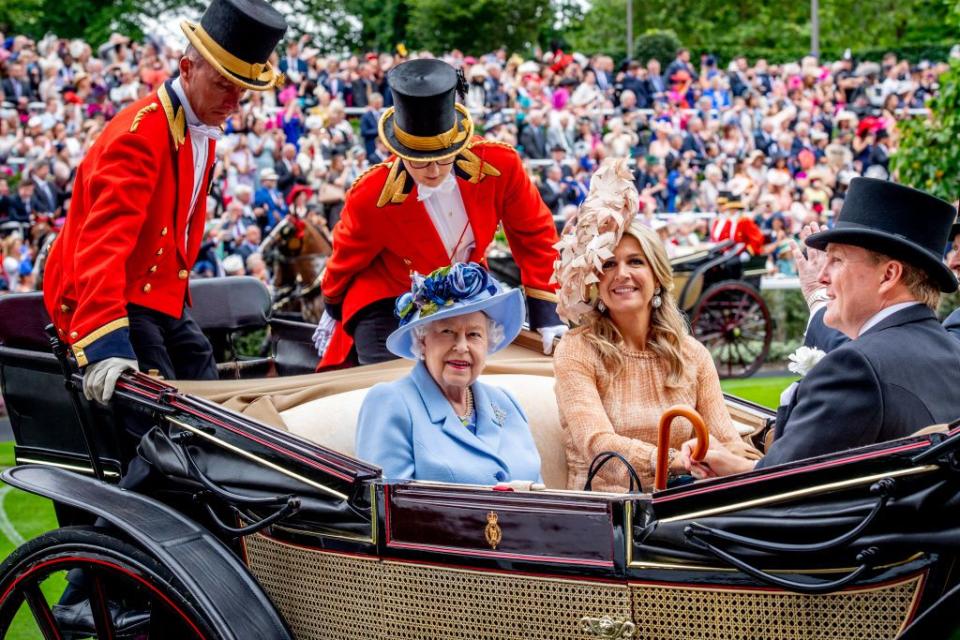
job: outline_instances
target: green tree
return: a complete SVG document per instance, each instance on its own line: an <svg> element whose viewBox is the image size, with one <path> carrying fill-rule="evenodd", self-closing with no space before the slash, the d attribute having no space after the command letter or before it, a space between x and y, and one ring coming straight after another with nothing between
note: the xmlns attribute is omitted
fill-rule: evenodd
<svg viewBox="0 0 960 640"><path fill-rule="evenodd" d="M95 47L107 41L111 33L116 32L136 38L142 37L146 17L155 17L173 9L185 6L201 6L196 0L108 0L104 1L82 0L0 0L0 27L11 33L21 33L38 39L50 32L64 38L82 38Z"/></svg>
<svg viewBox="0 0 960 640"><path fill-rule="evenodd" d="M644 65L650 58L655 58L665 65L669 63L674 57L681 44L676 35L671 31L652 30L642 35L636 40L635 53L634 57Z"/></svg>
<svg viewBox="0 0 960 640"><path fill-rule="evenodd" d="M542 26L554 19L550 0L479 0L469 3L451 3L446 0L410 0L409 47L426 49L437 53L457 48L472 54L481 54L503 46L512 51L523 51L536 43Z"/></svg>
<svg viewBox="0 0 960 640"><path fill-rule="evenodd" d="M384 51L393 50L397 44L406 42L408 37L407 33L410 16L410 3L406 0L359 0L352 5L352 9L361 25L357 44L361 50L369 50Z"/></svg>
<svg viewBox="0 0 960 640"><path fill-rule="evenodd" d="M960 146L956 142L960 137L960 63L955 61L948 72L940 77L940 93L929 103L930 113L928 118L922 117L902 121L897 125L901 134L899 147L891 158L891 166L900 182L913 187L927 191L952 202L960 196Z"/></svg>
<svg viewBox="0 0 960 640"><path fill-rule="evenodd" d="M810 41L810 3L791 0L740 0L735 3L720 3L704 0L646 0L642 3L634 1L634 33L642 34L650 30L669 30L696 53L715 53L724 61L739 53L754 59L761 56L777 61L796 59L808 53ZM946 19L957 0L875 0L865 3L860 0L820 0L821 48L824 58L836 58L848 47L856 52L952 43L956 27ZM623 57L624 53L626 0L594 0L580 25L569 34L573 44L583 51L602 51Z"/></svg>

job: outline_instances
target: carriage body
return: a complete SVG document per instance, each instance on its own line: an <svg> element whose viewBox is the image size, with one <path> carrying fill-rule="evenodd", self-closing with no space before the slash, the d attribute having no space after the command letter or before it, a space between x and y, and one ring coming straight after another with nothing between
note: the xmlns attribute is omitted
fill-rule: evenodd
<svg viewBox="0 0 960 640"><path fill-rule="evenodd" d="M52 498L63 525L88 524L99 515L116 535L162 563L191 606L198 637L439 638L892 638L912 624L928 636L942 595L956 588L957 484L953 453L960 442L960 428L654 493L617 494L566 490L549 359L515 351L490 362L485 376L511 389L527 410L543 463L547 489L391 481L352 453L355 414L370 383L404 375L404 363L297 377L174 386L142 374L125 375L109 408L88 404L75 393L80 376L65 380L52 353L29 347L5 325L0 346L0 373L17 441L18 466L3 475L9 484ZM141 497L114 488L135 445L162 479ZM730 397L731 411L746 433L758 434L771 414ZM17 596L18 575L8 559L0 576L0 624ZM273 425L249 408L270 404L282 421ZM132 423L148 430L138 443L126 437Z"/></svg>

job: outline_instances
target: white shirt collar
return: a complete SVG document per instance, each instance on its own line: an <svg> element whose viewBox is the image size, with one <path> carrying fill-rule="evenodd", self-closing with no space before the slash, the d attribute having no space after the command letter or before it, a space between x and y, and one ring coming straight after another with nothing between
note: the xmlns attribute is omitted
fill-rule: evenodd
<svg viewBox="0 0 960 640"><path fill-rule="evenodd" d="M417 183L418 195L418 201L423 201L437 194L449 194L456 188L456 180L453 170L446 177L443 182L435 187L432 187Z"/></svg>
<svg viewBox="0 0 960 640"><path fill-rule="evenodd" d="M917 301L914 300L892 305L881 310L868 319L861 327L858 333L858 337L861 336L871 328L875 326L883 320L899 311L915 305L922 304Z"/></svg>

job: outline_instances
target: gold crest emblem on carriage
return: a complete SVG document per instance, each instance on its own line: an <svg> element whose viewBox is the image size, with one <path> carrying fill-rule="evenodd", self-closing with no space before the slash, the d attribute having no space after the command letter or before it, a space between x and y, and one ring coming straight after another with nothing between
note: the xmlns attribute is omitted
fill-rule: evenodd
<svg viewBox="0 0 960 640"><path fill-rule="evenodd" d="M636 627L632 621L615 620L608 616L600 618L596 618L585 616L581 620L581 624L584 631L593 636L604 638L633 638Z"/></svg>
<svg viewBox="0 0 960 640"><path fill-rule="evenodd" d="M495 550L502 540L502 530L498 523L498 517L496 513L492 511L487 514L487 524L484 530L485 538L490 547Z"/></svg>

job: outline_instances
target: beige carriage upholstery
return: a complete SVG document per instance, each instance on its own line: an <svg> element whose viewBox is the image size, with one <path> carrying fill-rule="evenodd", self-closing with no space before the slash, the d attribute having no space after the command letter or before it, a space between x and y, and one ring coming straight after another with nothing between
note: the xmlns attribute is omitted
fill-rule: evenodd
<svg viewBox="0 0 960 640"><path fill-rule="evenodd" d="M517 398L525 412L541 458L541 473L548 488L565 489L567 474L567 465L557 407L554 394L552 377L524 374L482 375L478 381L509 390ZM351 456L355 456L355 435L358 415L368 389L357 389L314 400L281 412L280 416L290 432Z"/></svg>
<svg viewBox="0 0 960 640"><path fill-rule="evenodd" d="M407 374L414 363L404 360L396 360L378 364L316 374L265 379L204 381L169 381L181 391L200 396L259 421L292 432L349 455L353 455L357 416L367 390L376 383L394 380ZM516 343L489 358L481 380L510 390L518 400L526 413L542 460L541 472L548 488L565 488L567 474L566 459L553 386L553 361L539 350L539 336L527 336L526 347ZM745 440L764 425L764 419L747 407L737 410L736 403L728 403L734 424Z"/></svg>

